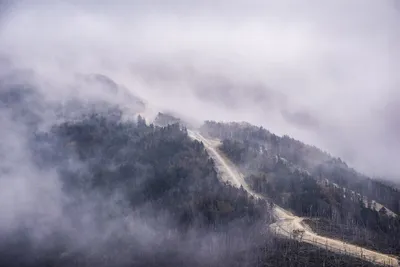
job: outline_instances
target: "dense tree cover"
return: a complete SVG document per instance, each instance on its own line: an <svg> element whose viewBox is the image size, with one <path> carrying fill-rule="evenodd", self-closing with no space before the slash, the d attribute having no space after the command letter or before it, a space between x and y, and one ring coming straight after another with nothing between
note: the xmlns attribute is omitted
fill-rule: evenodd
<svg viewBox="0 0 400 267"><path fill-rule="evenodd" d="M156 220L170 232L178 233L179 239L163 241L164 245L177 246L187 242L196 243L201 241L189 241L193 239L201 239L203 235L215 234L216 239L232 239L233 245L237 242L260 244L260 233L265 232L263 224L268 221L266 204L250 198L245 191L220 182L214 167L214 163L208 156L202 144L189 139L185 129L181 129L178 124L159 127L148 125L139 117L137 122L130 121L124 122L115 115L93 114L77 121L68 121L55 126L48 132L36 132L32 137L31 146L36 164L44 169L56 167L62 181L65 194L71 199L64 208L65 216L72 216L73 212L88 201L87 196L99 195L104 199L111 199L119 194L120 205L126 207L143 220ZM171 256L170 262L161 252L159 263L170 265L184 255L180 253L178 248L171 248L163 253L177 253L179 256ZM114 209L106 211L108 216L118 219L121 214ZM102 211L95 214L100 221L105 219ZM120 244L116 244L114 249L120 249L126 253L126 249L122 249ZM105 206L94 204L96 209L105 209ZM150 259L145 258L139 265L132 264L136 267ZM135 244L141 240L132 240L131 247ZM132 252L132 256L140 257ZM71 167L71 160L75 162ZM186 256L182 260L187 262ZM154 253L158 253L156 247ZM83 258L80 263L87 259Z"/></svg>
<svg viewBox="0 0 400 267"><path fill-rule="evenodd" d="M351 169L343 161L334 158L314 147L305 145L288 137L278 137L261 128L246 124L232 123L227 124L211 122L207 122L201 129L206 134L223 139L220 149L234 162L240 166L247 175L246 180L253 189L271 199L279 205L292 210L300 216L313 217L328 219L333 225L353 227L364 230L347 236L347 240L354 241L359 244L371 245L372 240L379 236L373 248L390 253L400 253L400 218L389 216L384 208L377 210L369 208L374 204L363 195L357 195L348 188L359 188L361 193L366 192L363 188L368 188L368 192L373 192L367 196L381 196L382 203L394 203L399 200L397 190L365 177ZM329 235L341 238L345 232L344 227L334 227ZM397 210L395 205L391 205L391 207ZM347 190L341 186L348 186ZM342 228L344 231L335 231ZM320 227L317 231L325 228Z"/></svg>
<svg viewBox="0 0 400 267"><path fill-rule="evenodd" d="M278 155L296 166L309 172L316 177L326 179L350 190L354 190L369 199L373 199L386 206L396 213L400 213L400 191L397 189L381 181L375 180L360 173L351 168L344 162L340 158L336 158L314 146L307 145L288 136L284 136L280 137L272 133L261 127L257 127L246 123L221 123L208 121L203 125L202 130L209 135L223 139L230 139L249 143L251 145L258 145L268 151L270 155Z"/></svg>
<svg viewBox="0 0 400 267"><path fill-rule="evenodd" d="M321 251L310 246L302 246L296 242L268 237L267 225L269 221L267 205L250 198L245 191L223 183L218 179L213 162L208 156L202 144L189 139L185 129L176 124L159 127L148 125L139 117L137 121L124 122L116 115L93 114L76 121L69 121L53 126L49 132L35 132L30 142L36 164L43 169L56 167L63 184L63 190L70 200L64 207L64 217L69 220L80 206L85 206L88 201L87 196L98 195L103 199L112 199L117 193L123 196L110 211L102 201L91 203L96 219L102 222L111 219L120 220L121 213L116 207L128 207L122 213L132 213L149 223L154 220L161 224L159 234L166 230L173 233L171 238L156 239L157 243L151 243L150 251L142 248L141 240L137 240L127 232L117 238L109 238L105 241L98 241L101 245L92 249L88 256L87 248L71 250L63 232L55 233L45 242L50 245L37 249L29 238L25 236L26 230L21 229L19 233L8 237L0 246L0 260L10 266L102 266L118 265L127 266L294 266L306 266L310 260L317 266L320 261L337 266L339 261L346 266L362 263L358 260ZM205 246L208 251L202 254L196 250ZM108 228L100 222L100 230L108 231ZM117 236L122 234L118 230L112 232ZM196 248L190 250L184 246ZM71 160L75 162L71 167Z"/></svg>
<svg viewBox="0 0 400 267"><path fill-rule="evenodd" d="M23 165L27 164L32 172L28 178L40 183L42 174L51 175L59 187L52 188L61 200L60 209L45 213L61 217L53 222L51 218L40 218L40 213L33 216L26 214L8 231L0 230L0 265L7 266L320 266L321 262L329 266L370 266L358 260L292 241L272 238L267 229L270 219L268 207L264 202L253 200L245 191L223 183L219 180L214 164L206 152L202 143L190 140L185 129L179 125L167 123L162 127L147 124L141 116L134 120L126 120L119 107L107 105L103 102L89 103L71 102L61 106L44 104L40 96L30 90L0 91L0 109L16 123L24 126L23 133L9 131L5 134L16 134L27 139L20 141L27 144L26 155L18 164ZM54 114L51 127L39 127L49 117L43 116L43 111ZM0 169L0 179L9 174L7 169Z"/></svg>
<svg viewBox="0 0 400 267"><path fill-rule="evenodd" d="M245 192L219 182L213 162L208 156L202 144L198 142L190 140L185 130L181 130L178 124L170 125L161 128L146 124L139 118L138 123L109 120L101 116L94 116L79 122L64 123L54 128L52 132L63 144L66 150L72 150L79 160L86 163L87 168L92 170L89 177L86 173L79 177L74 173L64 175L65 183L74 190L100 190L109 194L114 190L125 190L124 194L128 197L132 206L137 206L150 201L155 209L168 209L184 225L197 224L216 227L234 219L248 217L247 221L254 221L260 219L263 212L262 204L253 204L253 200L248 197ZM68 152L57 149L65 156Z"/></svg>

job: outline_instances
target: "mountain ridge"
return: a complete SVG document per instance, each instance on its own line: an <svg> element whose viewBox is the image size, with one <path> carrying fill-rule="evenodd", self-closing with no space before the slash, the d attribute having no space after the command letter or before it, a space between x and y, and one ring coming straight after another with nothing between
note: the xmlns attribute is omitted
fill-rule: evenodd
<svg viewBox="0 0 400 267"><path fill-rule="evenodd" d="M70 261L79 266L90 266L94 264L102 266L150 266L154 265L173 266L264 266L269 258L277 266L290 265L297 262L305 266L311 257L315 267L320 262L343 262L344 266L368 265L365 258L346 255L318 246L308 246L299 239L287 239L273 234L267 226L277 220L293 230L310 229L297 220L310 210L309 218L336 216L331 222L341 222L341 209L336 202L319 203L327 197L334 200L336 195L326 190L314 195L312 191L322 189L314 180L315 170L305 171L293 163L292 155L282 147L259 144L262 139L288 142L288 138L281 139L259 127L247 123L220 125L209 130L215 132L216 138L198 141L190 139L193 134L190 124L172 115L160 113L154 121L146 120L142 101L135 107L130 108L102 98L90 101L75 100L65 103L49 102L32 88L15 92L1 87L0 104L2 122L15 126L1 129L0 154L8 165L0 164L0 182L11 184L3 198L12 194L21 195L14 178L20 183L29 185L24 192L33 202L30 207L36 207L25 214L26 209L11 209L12 231L0 230L4 242L0 242L0 261L7 262L9 266L69 266ZM216 154L238 166L241 173L236 180L236 187L230 184L233 170L224 176L217 160L212 157ZM377 250L390 254L395 243L378 239ZM352 203L351 207L365 215L377 215ZM270 183L276 189L269 191L266 181L291 181L294 184ZM397 223L396 218L378 214L378 219ZM15 136L17 142L4 146L10 136ZM19 160L17 164L9 158L11 150ZM275 209L271 201L291 212ZM340 164L339 171L347 166L337 160L330 164ZM283 149L281 155L270 154L275 149ZM291 188L301 188L300 192L287 190ZM47 198L59 196L59 202ZM357 246L363 246L362 240L356 240ZM217 134L225 137L220 144ZM44 121L51 119L46 127L42 127ZM107 80L104 86L115 86ZM113 91L105 90L110 96L114 95ZM283 256L278 248L286 249ZM215 147L213 153L207 148L211 146ZM207 122L199 130L204 132ZM9 214L10 210L3 210L3 214ZM321 206L310 209L315 203ZM46 117L49 112L55 117ZM254 192L252 197L246 192ZM391 226L382 220L383 225Z"/></svg>

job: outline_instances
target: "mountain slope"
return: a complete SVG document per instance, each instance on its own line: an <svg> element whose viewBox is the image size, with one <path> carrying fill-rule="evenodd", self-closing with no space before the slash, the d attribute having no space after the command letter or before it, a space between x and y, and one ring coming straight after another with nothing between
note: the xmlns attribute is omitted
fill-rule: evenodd
<svg viewBox="0 0 400 267"><path fill-rule="evenodd" d="M245 188L238 188L223 180L230 180L236 168L231 164L227 173L219 173L221 161L214 160L207 142L217 145L214 141L201 142L190 139L191 132L177 124L161 127L148 123L141 117L132 117L132 111L140 112L143 107L141 102L129 108L125 104L119 105L113 97L114 83L100 78L106 88L101 89L111 99L108 103L107 98L83 100L78 97L59 102L44 96L43 91L30 86L0 87L0 119L3 126L0 130L0 211L2 218L0 225L0 262L7 266L214 266L308 266L333 265L339 262L343 266L373 266L362 260L271 235L266 226L273 223L273 213L269 204L261 198L248 195ZM245 184L244 176L237 172L236 182Z"/></svg>
<svg viewBox="0 0 400 267"><path fill-rule="evenodd" d="M348 244L332 239L319 236L312 232L309 227L306 227L301 223L302 219L294 215L275 205L273 209L273 214L277 222L270 226L273 232L290 238L298 238L297 234L301 235L300 241L304 242L337 252L346 254L365 259L374 263L390 266L399 266L397 258L356 246ZM239 171L235 169L234 165L219 152L218 151L218 143L214 140L209 140L198 133L189 130L189 136L204 143L206 148L217 163L218 162L217 166L220 168L222 177L238 187L243 187L251 195L257 198L265 198L251 189L250 189Z"/></svg>
<svg viewBox="0 0 400 267"><path fill-rule="evenodd" d="M222 140L229 140L243 142L247 142L252 153L256 150L268 152L269 157L278 156L301 171L305 171L320 179L326 179L339 186L354 191L367 198L370 202L373 200L382 204L395 213L400 213L400 191L379 181L362 174L351 168L339 158L334 157L313 146L308 145L287 136L280 137L260 127L253 126L245 123L229 123L227 124L208 121L203 126L201 130L208 135L212 137L217 137ZM242 165L245 160L248 165L250 154L246 155L238 155L243 152L235 154L240 158L236 158ZM257 169L263 166L254 166L250 168Z"/></svg>
<svg viewBox="0 0 400 267"><path fill-rule="evenodd" d="M245 179L251 189L278 204L300 216L305 216L322 220L319 227L312 227L315 231L334 238L390 254L399 254L400 221L397 215L393 213L387 208L376 209L376 200L368 198L372 196L378 197L380 202L389 204L398 202L398 190L364 176L351 169L342 161L334 158L314 147L308 146L287 137L282 138L274 135L262 128L243 123L226 123L207 122L200 128L204 135L223 139L220 149L227 157L237 164L245 175ZM369 188L365 196L343 186L347 185L352 188ZM329 221L335 230L327 231L325 226L321 224ZM347 232L344 238L345 227L358 231ZM396 205L391 205L392 210L396 210ZM320 159L315 155L321 155Z"/></svg>

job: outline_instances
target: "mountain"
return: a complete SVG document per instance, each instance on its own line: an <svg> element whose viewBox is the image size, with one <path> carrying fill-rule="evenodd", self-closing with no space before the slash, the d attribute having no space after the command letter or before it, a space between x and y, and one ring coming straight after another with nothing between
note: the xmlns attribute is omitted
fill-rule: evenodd
<svg viewBox="0 0 400 267"><path fill-rule="evenodd" d="M346 236L346 241L391 254L398 254L398 190L352 170L343 161L288 137L279 137L262 128L245 123L220 123L208 121L197 131L207 137L221 140L217 153L223 155L245 174L245 181L260 197L249 194L247 188L235 186L221 178L221 170L206 143L192 139L188 123L168 113L160 113L152 124L139 115L145 107L145 102L108 77L93 75L79 83L79 88L85 85L100 91L107 97L85 99L77 98L59 102L47 98L45 92L33 86L0 82L0 120L3 126L0 132L0 214L0 263L5 266L374 266L371 262L292 239L275 235L268 226L276 222L271 201L300 216L308 216L307 224L318 233L336 238ZM130 105L120 104L114 99L128 98Z"/></svg>
<svg viewBox="0 0 400 267"><path fill-rule="evenodd" d="M298 216L307 217L309 224L315 232L386 253L395 255L399 253L400 243L400 230L399 207L400 193L398 189L364 175L351 168L339 158L335 158L327 153L286 136L280 137L273 134L265 129L244 123L220 123L208 121L202 126L201 130L205 135L223 140L220 149L224 154L239 166L246 175L246 180L252 189L270 199L275 203L294 212Z"/></svg>

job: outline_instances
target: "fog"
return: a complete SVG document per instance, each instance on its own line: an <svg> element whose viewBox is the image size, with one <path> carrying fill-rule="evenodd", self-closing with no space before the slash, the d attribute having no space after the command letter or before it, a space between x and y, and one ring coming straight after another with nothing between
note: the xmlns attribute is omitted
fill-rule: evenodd
<svg viewBox="0 0 400 267"><path fill-rule="evenodd" d="M22 105L35 114L29 120L37 121L44 132L60 120L54 113L54 107L73 100L89 103L99 101L116 104L123 109L125 118L130 120L138 110L151 119L159 111L170 111L197 125L203 120L244 121L263 126L276 134L286 134L339 156L358 169L372 175L386 176L398 181L400 166L394 163L400 147L400 121L397 117L400 103L398 70L400 59L397 44L400 39L398 8L394 1L354 0L319 1L315 0L294 1L179 1L83 1L0 1L0 89L13 85L33 87L39 92ZM70 200L64 193L55 169L39 169L33 162L34 157L28 143L30 127L15 119L13 112L26 112L7 107L0 115L0 155L4 160L0 164L3 176L0 180L0 237L9 236L22 227L26 229L36 244L46 243L56 233L63 233L68 253L84 251L97 257L113 243L133 239L138 242L119 251L121 261L130 260L133 249L143 249L135 252L153 255L153 247L179 248L191 258L216 262L221 256L245 249L247 245L233 242L229 248L222 236L206 235L201 239L196 238L184 240L170 232L168 215L155 215L150 212L144 218L124 213L125 204L118 194L107 200L98 195L88 195L83 205L66 215L64 209ZM70 168L84 168L78 160L70 158ZM99 208L112 213L113 219L93 211ZM134 96L144 100L148 110L142 111L141 105ZM243 238L232 229L239 241ZM209 251L211 243L215 250Z"/></svg>
<svg viewBox="0 0 400 267"><path fill-rule="evenodd" d="M142 184L147 176L135 173L135 177L126 177L125 184L108 194L94 188L88 189L84 179L89 179L97 171L114 173L117 181L121 161L110 159L108 154L96 152L90 160L86 160L64 147L75 145L63 143L61 134L55 134L53 138L47 138L56 132L57 126L66 121L70 123L82 120L81 116L91 112L105 112L109 106L117 105L123 112L123 122L133 119L135 114L143 108L142 104L119 86L103 76L79 76L62 86L58 83L46 83L31 76L29 72L14 71L12 76L5 75L0 77L0 158L0 262L8 266L40 266L53 261L56 266L70 266L72 260L74 266L206 266L220 266L222 260L228 265L230 256L248 250L250 245L259 244L264 241L259 229L266 226L260 220L256 227L250 229L241 227L240 222L232 221L226 228L226 232L217 233L194 228L186 233L179 232L175 217L166 209L161 212L151 200L137 205L130 203L130 199L137 196L127 196L123 188L128 188L139 195L144 188ZM91 161L100 161L106 159L103 168L92 168ZM51 92L40 88L58 88L62 92ZM152 172L151 166L144 165L142 170ZM99 147L114 145L100 143ZM120 138L114 134L111 140ZM131 164L140 164L131 159ZM97 147L91 147L94 152Z"/></svg>
<svg viewBox="0 0 400 267"><path fill-rule="evenodd" d="M397 90L399 79L396 71L399 63L398 39L399 14L395 1L311 1L173 1L158 1L69 1L20 1L3 5L0 32L0 51L7 65L33 70L41 82L59 86L46 87L48 95L58 96L64 85L80 73L100 73L108 75L142 97L156 109L167 109L184 114L198 121L205 119L226 120L242 120L261 125L279 134L286 134L318 146L346 160L353 166L370 174L396 177L400 172L399 167L393 163L399 149L397 107L400 100Z"/></svg>
<svg viewBox="0 0 400 267"><path fill-rule="evenodd" d="M148 101L156 109L168 109L200 121L204 119L246 121L263 126L279 134L286 134L318 146L346 160L353 166L370 174L397 177L400 170L393 162L399 149L397 107L400 100L397 90L399 79L396 71L398 67L399 13L395 1L354 0L321 2L312 0L295 1L173 1L161 1L48 1L20 1L3 5L0 32L0 53L16 67L33 70L43 82L59 84L58 89L47 87L48 94L58 95L64 83L79 73L100 73L108 75Z"/></svg>

